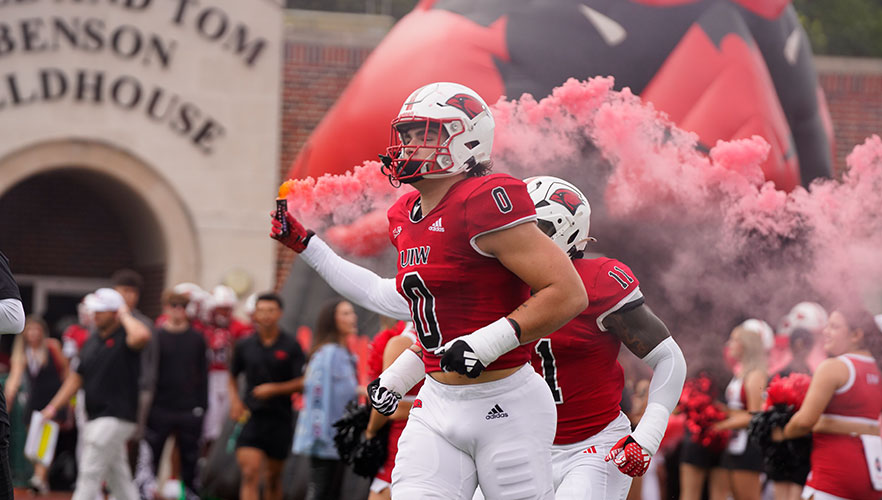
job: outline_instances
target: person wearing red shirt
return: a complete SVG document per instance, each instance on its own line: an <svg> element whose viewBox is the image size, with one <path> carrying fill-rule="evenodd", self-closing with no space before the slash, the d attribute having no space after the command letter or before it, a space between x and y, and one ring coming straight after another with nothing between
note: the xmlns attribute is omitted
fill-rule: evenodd
<svg viewBox="0 0 882 500"><path fill-rule="evenodd" d="M425 379L400 440L392 482L392 498L471 498L478 484L491 497L554 498L550 457L556 419L553 400L543 381L529 366L529 343L559 328L588 306L584 286L565 254L537 228L534 207L523 182L505 174L488 174L495 124L489 108L473 90L459 84L443 82L423 86L409 95L392 123L393 141L382 160L392 185L409 184L415 189L403 194L388 212L390 240L398 252L398 272L394 280L386 280L337 256L328 246L287 213L290 234L283 233L281 221L273 219L272 235L294 250L343 296L380 314L414 321L420 348L406 350L367 388L373 407L385 415L394 414L402 395Z"/></svg>
<svg viewBox="0 0 882 500"><path fill-rule="evenodd" d="M813 375L803 403L784 428L773 431L772 437L777 440L797 438L812 433L811 469L802 497L817 500L851 499L874 500L882 499L882 440L879 423L882 406L882 385L879 367L869 348L870 342L878 342L882 336L869 313L854 307L839 307L832 312L822 332L823 347L830 357L819 365Z"/></svg>

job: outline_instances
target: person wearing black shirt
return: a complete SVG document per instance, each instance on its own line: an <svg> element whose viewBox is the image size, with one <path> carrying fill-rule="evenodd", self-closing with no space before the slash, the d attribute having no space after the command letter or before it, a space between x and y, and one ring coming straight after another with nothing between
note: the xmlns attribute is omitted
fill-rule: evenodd
<svg viewBox="0 0 882 500"><path fill-rule="evenodd" d="M107 288L100 288L87 301L87 307L93 312L96 331L84 344L80 353L80 361L75 372L71 373L47 406L42 411L44 418L52 418L59 407L65 405L80 387L84 390L86 412L89 420L83 429L82 442L83 446L76 485L72 500L93 500L97 498L105 481L116 500L138 500L138 494L133 482L126 454L126 441L134 434L138 403L138 382L140 374L140 350L150 341L151 331L145 324L134 317L117 291Z"/></svg>
<svg viewBox="0 0 882 500"><path fill-rule="evenodd" d="M0 334L19 334L24 330L25 318L19 287L12 274L7 257L0 251ZM0 500L13 499L13 492L9 459L9 448L10 422L7 412L4 392L0 386Z"/></svg>
<svg viewBox="0 0 882 500"><path fill-rule="evenodd" d="M279 329L278 322L282 313L282 303L277 295L268 293L258 296L255 307L254 318L257 334L241 340L235 345L229 378L231 401L231 418L238 422L247 419L238 438L236 456L242 475L240 487L240 500L257 500L262 466L266 463L265 497L269 500L282 500L281 474L283 463L289 452L293 435L293 414L290 395L303 390L303 367L305 363L304 353L295 339ZM244 400L238 396L237 376L245 374L246 388Z"/></svg>
<svg viewBox="0 0 882 500"><path fill-rule="evenodd" d="M147 422L146 439L152 451L153 474L156 474L164 445L169 435L175 434L181 460L181 478L186 488L195 493L194 482L204 415L207 404L208 369L206 355L206 344L203 336L190 325L186 311L189 300L185 294L167 290L162 297L165 320L157 332L154 342L158 348L158 368L153 403Z"/></svg>

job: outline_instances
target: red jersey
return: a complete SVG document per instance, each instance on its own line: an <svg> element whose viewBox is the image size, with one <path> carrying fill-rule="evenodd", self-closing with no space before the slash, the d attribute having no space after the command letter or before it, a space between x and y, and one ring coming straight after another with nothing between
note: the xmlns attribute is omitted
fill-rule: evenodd
<svg viewBox="0 0 882 500"><path fill-rule="evenodd" d="M482 177L468 177L451 186L439 204L428 214L422 214L419 193L415 191L402 196L388 211L390 240L399 252L396 286L399 292L409 303L418 339L424 349L423 356L427 373L440 370L440 358L432 352L451 340L470 333L509 314L530 297L529 287L491 255L485 254L474 243L479 236L536 219L535 209L523 182L506 174L494 174ZM488 366L488 371L520 366L529 360L528 346L520 346L502 356Z"/></svg>
<svg viewBox="0 0 882 500"><path fill-rule="evenodd" d="M222 327L211 325L205 325L202 331L207 345L209 365L209 370L226 370L228 369L232 348L236 341L248 336L253 333L253 329L247 325L235 319L232 319L230 325L226 327Z"/></svg>
<svg viewBox="0 0 882 500"><path fill-rule="evenodd" d="M90 330L84 326L78 324L74 324L65 329L62 335L63 347L63 354L68 358L73 358L79 352L83 345L90 335Z"/></svg>
<svg viewBox="0 0 882 500"><path fill-rule="evenodd" d="M573 263L588 293L589 305L582 313L555 332L530 344L533 367L546 381L551 389L557 408L558 422L554 445L570 444L585 440L602 430L619 415L624 379L623 370L617 359L621 343L617 336L606 330L602 323L605 318L625 306L642 303L643 298L638 281L628 267L617 260L606 258L576 259Z"/></svg>
<svg viewBox="0 0 882 500"><path fill-rule="evenodd" d="M812 433L811 472L805 485L826 493L844 498L865 499L877 499L882 497L882 493L873 489L861 439L856 436L837 434ZM878 424L882 406L882 387L879 368L872 357L854 354L847 354L836 358L848 365L850 374L849 381L835 393L824 411L824 416L856 422L871 424Z"/></svg>

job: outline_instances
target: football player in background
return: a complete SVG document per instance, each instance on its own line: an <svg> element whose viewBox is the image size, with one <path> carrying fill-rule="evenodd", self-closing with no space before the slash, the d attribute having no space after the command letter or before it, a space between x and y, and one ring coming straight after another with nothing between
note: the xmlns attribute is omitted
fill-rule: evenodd
<svg viewBox="0 0 882 500"><path fill-rule="evenodd" d="M417 189L402 195L388 211L390 240L399 252L397 278L384 279L339 257L322 241L287 213L290 234L283 233L281 222L274 219L272 236L296 251L339 293L371 310L398 319L414 321L421 349L407 349L367 388L373 407L385 415L393 414L402 395L425 378L402 436L392 477L392 498L471 498L478 483L489 497L552 499L551 449L556 421L554 403L544 382L529 365L530 351L527 344L559 328L588 306L584 286L564 253L537 228L535 210L523 182L506 174L488 174L495 122L488 107L472 89L453 83L433 83L417 89L406 99L392 125L392 144L383 158L383 170L393 184L407 183Z"/></svg>
<svg viewBox="0 0 882 500"><path fill-rule="evenodd" d="M664 435L669 416L678 402L686 374L686 364L682 352L664 324L645 304L638 280L628 266L612 258L583 258L589 235L591 209L587 198L573 185L557 177L541 176L526 179L527 188L536 208L539 228L570 256L588 292L589 305L580 315L552 334L531 344L533 368L546 380L557 406L557 430L552 451L554 479L557 499L601 500L626 498L632 479L645 473ZM622 344L653 369L646 408L635 431L620 407L624 384L624 372L617 359Z"/></svg>

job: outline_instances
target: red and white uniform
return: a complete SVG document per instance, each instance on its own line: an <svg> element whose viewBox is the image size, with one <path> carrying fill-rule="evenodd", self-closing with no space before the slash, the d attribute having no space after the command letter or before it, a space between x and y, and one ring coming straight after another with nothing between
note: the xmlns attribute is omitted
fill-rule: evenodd
<svg viewBox="0 0 882 500"><path fill-rule="evenodd" d="M245 324L235 319L231 319L230 325L226 326L205 325L202 330L208 351L209 363L209 371L220 370L228 370L233 345L239 340L253 333L252 328Z"/></svg>
<svg viewBox="0 0 882 500"><path fill-rule="evenodd" d="M208 405L203 422L203 437L208 440L213 440L220 436L223 426L229 414L230 404L228 378L228 369L233 347L236 341L253 333L252 329L247 325L235 319L231 319L229 326L223 327L204 323L202 332L206 341L209 371L208 376Z"/></svg>
<svg viewBox="0 0 882 500"><path fill-rule="evenodd" d="M427 373L438 371L440 358L432 352L453 339L470 333L509 314L529 298L530 288L495 258L480 251L474 242L479 236L536 219L535 210L523 182L505 174L494 174L489 176L467 178L452 186L439 204L428 214L422 214L419 202L419 193L415 191L402 196L388 211L390 239L398 251L396 286L400 294L409 302L414 325L423 349ZM525 344L500 357L485 369L492 370L521 366L529 360L529 349Z"/></svg>
<svg viewBox="0 0 882 500"><path fill-rule="evenodd" d="M837 434L812 433L811 471L806 483L806 491L811 489L841 498L876 500L882 497L882 491L874 490L870 478L869 465L865 456L864 444L861 437ZM824 416L848 421L878 425L882 406L882 388L878 366L872 357L847 353L837 358L848 366L850 374L848 382L837 390L824 412ZM873 460L873 466L882 469L882 465Z"/></svg>
<svg viewBox="0 0 882 500"><path fill-rule="evenodd" d="M613 258L575 259L573 263L583 282L589 298L589 306L578 316L554 333L531 344L533 367L545 380L552 392L557 408L557 428L552 455L557 498L602 499L625 498L631 482L631 477L618 471L614 464L603 460L614 444L631 431L628 419L621 411L620 405L624 382L623 370L617 360L621 341L603 326L604 318L621 309L642 304L643 298L638 281L629 267Z"/></svg>
<svg viewBox="0 0 882 500"><path fill-rule="evenodd" d="M554 402L543 380L528 366L529 346L520 346L491 363L487 370L523 367L512 375L498 381L460 386L440 384L429 376L419 392L399 443L397 462L406 466L393 468L392 498L424 498L429 491L437 498L471 498L480 477L480 486L490 498L554 498L550 461L555 422ZM466 335L511 313L530 297L530 288L492 256L482 252L474 242L479 236L536 220L534 205L523 182L505 174L466 178L451 186L441 202L428 214L421 212L418 192L405 193L388 211L390 239L398 251L397 291L408 301L428 373L439 371L439 360L433 350L456 338ZM519 483L505 479L518 476Z"/></svg>
<svg viewBox="0 0 882 500"><path fill-rule="evenodd" d="M90 330L85 326L78 324L74 324L66 328L62 335L63 349L64 356L71 359L78 354L83 345L90 335Z"/></svg>

